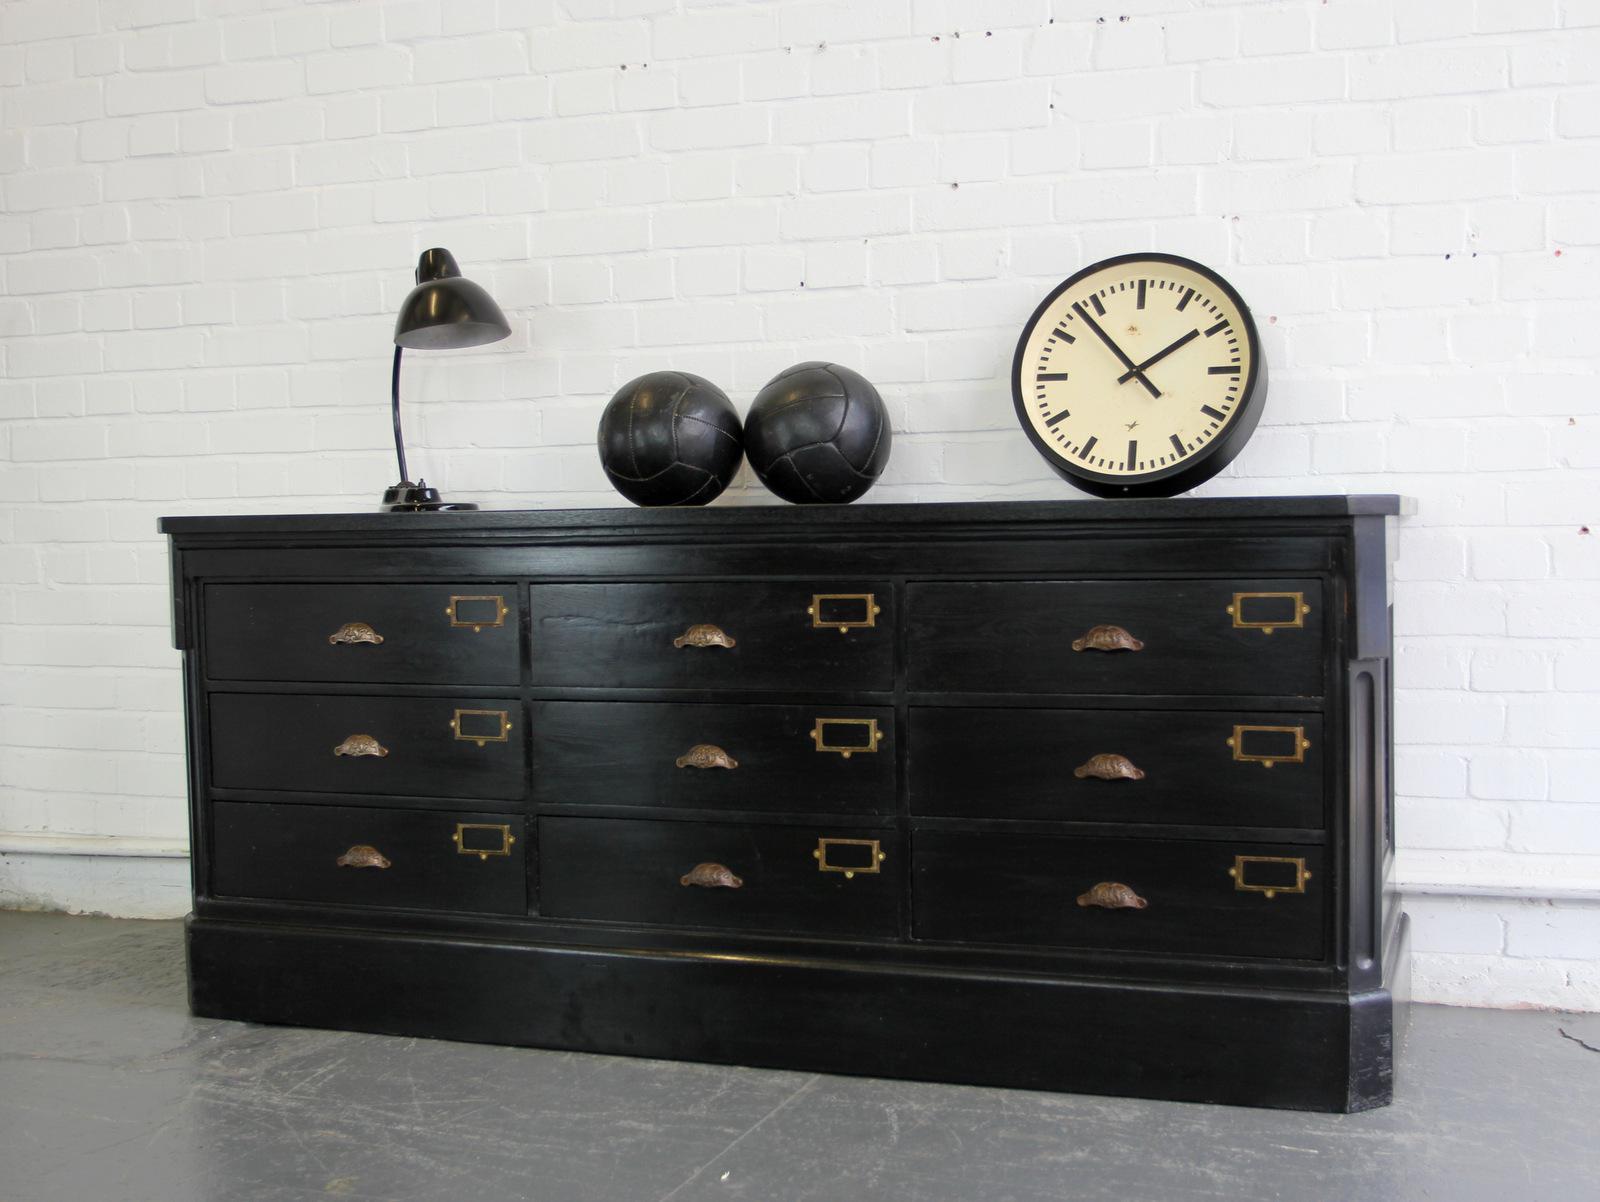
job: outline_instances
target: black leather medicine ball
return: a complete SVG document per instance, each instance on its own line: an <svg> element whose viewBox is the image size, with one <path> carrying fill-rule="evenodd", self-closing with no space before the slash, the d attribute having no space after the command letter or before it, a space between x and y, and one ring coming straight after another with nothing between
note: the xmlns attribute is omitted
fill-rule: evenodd
<svg viewBox="0 0 1600 1202"><path fill-rule="evenodd" d="M639 506L701 505L721 494L736 475L742 456L742 428L737 411L724 392L708 380L687 372L659 371L636 378L619 390L605 408L597 432L601 463L610 482L625 498Z"/></svg>
<svg viewBox="0 0 1600 1202"><path fill-rule="evenodd" d="M847 503L858 499L877 481L888 461L892 437L886 407L874 386L853 369L825 362L806 362L780 372L757 395L745 419L745 451L757 476L777 496L794 503Z"/></svg>

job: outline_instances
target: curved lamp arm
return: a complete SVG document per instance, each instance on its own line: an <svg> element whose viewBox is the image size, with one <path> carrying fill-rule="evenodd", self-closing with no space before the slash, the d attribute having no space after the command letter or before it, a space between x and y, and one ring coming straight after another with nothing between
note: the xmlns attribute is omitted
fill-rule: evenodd
<svg viewBox="0 0 1600 1202"><path fill-rule="evenodd" d="M400 371L403 348L397 344L394 351L392 378L392 423L400 480L404 483L409 481L403 440L399 396Z"/></svg>

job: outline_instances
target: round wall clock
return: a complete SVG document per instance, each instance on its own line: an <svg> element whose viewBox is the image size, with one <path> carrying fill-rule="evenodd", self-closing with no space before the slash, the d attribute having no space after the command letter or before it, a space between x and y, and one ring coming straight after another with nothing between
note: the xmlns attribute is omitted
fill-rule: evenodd
<svg viewBox="0 0 1600 1202"><path fill-rule="evenodd" d="M1053 470L1078 487L1101 496L1172 496L1205 482L1235 458L1257 425L1267 390L1267 373L1253 319L1238 293L1216 273L1195 262L1172 255L1143 253L1110 258L1079 271L1049 294L1024 327L1012 367L1013 396L1020 424Z"/></svg>

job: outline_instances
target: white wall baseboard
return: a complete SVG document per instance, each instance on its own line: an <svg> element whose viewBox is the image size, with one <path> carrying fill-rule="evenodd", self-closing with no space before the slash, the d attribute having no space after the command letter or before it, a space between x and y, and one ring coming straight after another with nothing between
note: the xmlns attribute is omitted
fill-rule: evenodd
<svg viewBox="0 0 1600 1202"><path fill-rule="evenodd" d="M0 832L0 908L153 919L182 917L190 912L191 886L187 845L179 841L99 836L41 835Z"/></svg>
<svg viewBox="0 0 1600 1202"><path fill-rule="evenodd" d="M1413 951L1412 968L1413 1002L1467 1007L1600 1013L1600 969L1591 961L1546 958L1518 959L1497 955L1464 955Z"/></svg>
<svg viewBox="0 0 1600 1202"><path fill-rule="evenodd" d="M122 857L189 858L188 841L124 836L11 832L0 831L0 854L110 856Z"/></svg>
<svg viewBox="0 0 1600 1202"><path fill-rule="evenodd" d="M1600 901L1600 855L1531 855L1523 853L1402 850L1395 857L1396 886L1408 896L1423 895L1470 896L1551 900Z"/></svg>

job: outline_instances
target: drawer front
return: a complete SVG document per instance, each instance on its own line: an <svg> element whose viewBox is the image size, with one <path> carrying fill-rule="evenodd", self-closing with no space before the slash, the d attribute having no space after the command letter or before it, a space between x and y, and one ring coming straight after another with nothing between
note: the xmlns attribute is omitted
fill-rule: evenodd
<svg viewBox="0 0 1600 1202"><path fill-rule="evenodd" d="M572 584L535 585L531 591L533 680L536 685L753 690L890 690L893 686L893 602L887 583L710 583Z"/></svg>
<svg viewBox="0 0 1600 1202"><path fill-rule="evenodd" d="M476 583L429 585L210 585L205 588L205 649L207 674L213 679L281 681L488 684L519 684L519 601L513 585Z"/></svg>
<svg viewBox="0 0 1600 1202"><path fill-rule="evenodd" d="M213 693L210 697L212 780L214 787L341 793L515 800L524 794L524 724L517 699L456 699Z"/></svg>
<svg viewBox="0 0 1600 1202"><path fill-rule="evenodd" d="M923 815L1065 821L1319 828L1323 825L1323 743L1321 715L1241 712L913 707L909 717L909 768L912 812Z"/></svg>
<svg viewBox="0 0 1600 1202"><path fill-rule="evenodd" d="M909 684L912 690L1027 693L1194 694L1316 696L1322 693L1325 615L1321 583L1314 580L1188 580L1184 581L915 583L908 588Z"/></svg>
<svg viewBox="0 0 1600 1202"><path fill-rule="evenodd" d="M300 805L213 802L211 892L219 896L363 906L520 915L526 913L526 863L523 820L515 815L403 811Z"/></svg>
<svg viewBox="0 0 1600 1202"><path fill-rule="evenodd" d="M895 936L898 930L898 895L902 878L897 837L892 830L778 825L758 826L586 818L549 817L538 820L542 915L547 917L846 936ZM740 881L736 888L716 881Z"/></svg>
<svg viewBox="0 0 1600 1202"><path fill-rule="evenodd" d="M534 801L544 804L649 805L777 811L887 813L895 811L894 711L887 707L671 704L594 702L540 702L531 711Z"/></svg>
<svg viewBox="0 0 1600 1202"><path fill-rule="evenodd" d="M1323 955L1327 880L1321 847L1132 839L1101 839L916 832L913 893L915 935L921 940L1283 958L1318 959ZM1115 909L1093 904L1092 890L1101 883L1126 886L1144 905Z"/></svg>

